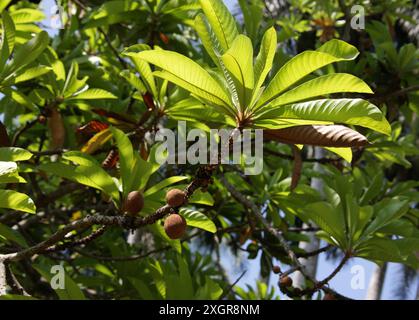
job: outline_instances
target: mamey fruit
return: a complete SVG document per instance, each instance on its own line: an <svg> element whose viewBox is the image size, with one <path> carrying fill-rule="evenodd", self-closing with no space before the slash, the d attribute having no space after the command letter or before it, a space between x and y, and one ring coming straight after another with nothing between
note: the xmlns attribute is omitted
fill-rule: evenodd
<svg viewBox="0 0 419 320"><path fill-rule="evenodd" d="M336 298L333 294L329 293L326 293L323 298L323 300L336 300Z"/></svg>
<svg viewBox="0 0 419 320"><path fill-rule="evenodd" d="M144 199L142 193L139 191L131 191L127 196L126 200L125 200L123 209L127 212L132 215L136 214L142 210L144 206Z"/></svg>
<svg viewBox="0 0 419 320"><path fill-rule="evenodd" d="M169 206L174 207L178 207L184 204L185 202L186 196L184 191L177 189L173 189L169 191L168 191L166 195L166 201Z"/></svg>
<svg viewBox="0 0 419 320"><path fill-rule="evenodd" d="M170 214L166 219L164 223L164 229L169 238L173 239L177 239L181 238L184 234L186 230L186 225L187 227L186 221L184 217L178 214Z"/></svg>
<svg viewBox="0 0 419 320"><path fill-rule="evenodd" d="M279 274L281 271L280 267L278 266L274 266L273 265L272 270L275 274Z"/></svg>
<svg viewBox="0 0 419 320"><path fill-rule="evenodd" d="M290 277L286 276L285 277L281 277L279 281L279 286L282 287L291 287L293 283L292 279Z"/></svg>

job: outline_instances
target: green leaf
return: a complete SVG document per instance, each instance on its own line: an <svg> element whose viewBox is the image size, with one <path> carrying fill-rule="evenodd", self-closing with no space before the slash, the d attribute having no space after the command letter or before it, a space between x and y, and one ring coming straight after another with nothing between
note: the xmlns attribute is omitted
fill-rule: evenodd
<svg viewBox="0 0 419 320"><path fill-rule="evenodd" d="M382 113L376 106L363 99L321 99L284 106L264 113L261 119L277 119L281 120L298 119L320 121L330 121L336 123L352 124L362 126L389 135L391 131L391 127Z"/></svg>
<svg viewBox="0 0 419 320"><path fill-rule="evenodd" d="M222 0L200 0L201 7L219 42L222 50L221 53L223 53L230 48L230 44L231 45L238 34L236 23L233 17L230 13L228 9L225 5Z"/></svg>
<svg viewBox="0 0 419 320"><path fill-rule="evenodd" d="M119 153L119 160L120 166L121 176L124 192L124 194L133 190L126 190L128 186L128 183L132 174L132 169L134 165L135 160L134 155L134 151L131 143L129 139L124 132L112 126L111 129L112 133L117 145Z"/></svg>
<svg viewBox="0 0 419 320"><path fill-rule="evenodd" d="M117 200L119 199L119 193L118 188L113 179L97 162L96 159L82 152L76 151L70 151L63 154L63 158L73 162L79 165L76 169L77 172L81 173L85 172L91 179L95 181L100 190L101 190L114 199Z"/></svg>
<svg viewBox="0 0 419 320"><path fill-rule="evenodd" d="M343 215L339 212L330 204L326 202L315 202L305 206L304 209L303 217L306 217L310 219L314 222L323 230L333 237L337 243L344 250L346 245L345 232L345 223Z"/></svg>
<svg viewBox="0 0 419 320"><path fill-rule="evenodd" d="M38 167L39 169L58 176L102 191L106 194L112 197L115 201L119 201L119 192L117 187L113 179L98 165L94 165L94 164L74 166L62 163L45 163L47 164L42 164ZM69 160L73 157L69 156Z"/></svg>
<svg viewBox="0 0 419 320"><path fill-rule="evenodd" d="M398 197L394 197L396 198L388 199L388 198L383 200L374 206L374 210L376 213L374 220L368 225L363 234L364 238L372 234L378 230L394 220L399 218L406 213L409 207L409 200Z"/></svg>
<svg viewBox="0 0 419 320"><path fill-rule="evenodd" d="M51 71L51 67L41 65L24 70L18 75L16 77L14 83L18 83L34 79L35 78L39 77Z"/></svg>
<svg viewBox="0 0 419 320"><path fill-rule="evenodd" d="M308 50L301 53L291 59L279 70L271 81L259 100L256 106L260 106L270 101L278 96L287 89L305 76L322 67L331 63L335 62L355 59L358 54L358 50L353 46L340 40L335 39L329 41L315 51Z"/></svg>
<svg viewBox="0 0 419 320"><path fill-rule="evenodd" d="M323 148L338 155L348 162L351 163L352 159L352 149L348 147L347 148L343 147L344 148L336 147L325 147Z"/></svg>
<svg viewBox="0 0 419 320"><path fill-rule="evenodd" d="M204 214L198 211L184 208L182 208L179 213L184 217L186 221L188 226L199 228L205 230L209 232L214 233L216 232L216 227L214 223Z"/></svg>
<svg viewBox="0 0 419 320"><path fill-rule="evenodd" d="M64 278L64 289L54 289L58 296L60 300L84 300L86 299L83 293L77 284L69 277L67 273L65 273ZM32 266L50 283L55 274L50 272L45 266L39 265Z"/></svg>
<svg viewBox="0 0 419 320"><path fill-rule="evenodd" d="M21 193L11 190L0 190L0 208L6 208L18 211L21 211L34 214L36 212L36 208L34 203L32 199L25 194Z"/></svg>
<svg viewBox="0 0 419 320"><path fill-rule="evenodd" d="M12 61L6 65L1 75L2 78L5 78L15 72L27 65L36 59L44 50L47 47L49 40L48 34L44 31L42 31L33 38L27 42L20 46L15 49Z"/></svg>
<svg viewBox="0 0 419 320"><path fill-rule="evenodd" d="M254 69L254 74L255 82L254 91L253 95L252 102L256 99L258 91L264 83L266 77L271 69L276 49L277 43L277 37L276 30L271 26L265 33L262 39L261 46L260 50L256 58ZM250 104L253 105L253 103Z"/></svg>
<svg viewBox="0 0 419 320"><path fill-rule="evenodd" d="M181 181L188 179L188 177L184 176L174 176L166 179L152 186L151 188L147 189L144 195L146 197L151 195L166 187Z"/></svg>
<svg viewBox="0 0 419 320"><path fill-rule="evenodd" d="M4 238L5 240L14 242L20 246L24 248L28 247L28 245L25 239L20 233L5 225L0 223L0 237Z"/></svg>
<svg viewBox="0 0 419 320"><path fill-rule="evenodd" d="M161 68L167 72L155 72L154 75L172 82L196 95L221 106L229 106L229 99L222 88L219 85L209 74L209 73L198 64L190 59L176 52L163 50L149 50L138 53L138 57Z"/></svg>
<svg viewBox="0 0 419 320"><path fill-rule="evenodd" d="M25 183L26 181L25 179L19 176L17 164L15 162L7 161L0 161L0 183Z"/></svg>
<svg viewBox="0 0 419 320"><path fill-rule="evenodd" d="M125 50L123 54L129 57L133 63L136 69L139 73L145 84L154 97L158 97L158 92L156 86L155 81L150 65L138 56L136 52L130 52L129 49L133 47L131 47L127 49L129 51ZM150 49L148 45L141 44L136 46L138 49L139 45L141 50L148 50Z"/></svg>
<svg viewBox="0 0 419 320"><path fill-rule="evenodd" d="M128 70L125 70L121 71L120 75L125 79L136 89L142 94L145 94L147 90L145 86L141 80L138 77Z"/></svg>
<svg viewBox="0 0 419 320"><path fill-rule="evenodd" d="M0 54L0 71L2 71L13 50L15 42L15 26L12 20L7 11L2 13L2 38Z"/></svg>
<svg viewBox="0 0 419 320"><path fill-rule="evenodd" d="M235 39L228 51L222 56L222 60L226 68L231 76L240 101L241 109L242 111L249 105L252 95L254 84L253 61L253 49L251 41L249 38L243 35L238 35Z"/></svg>
<svg viewBox="0 0 419 320"><path fill-rule="evenodd" d="M21 8L21 9L11 12L11 17L16 25L30 23L39 22L45 19L45 16L43 12L39 10L35 9L27 8Z"/></svg>
<svg viewBox="0 0 419 320"><path fill-rule="evenodd" d="M82 92L78 94L76 94L65 99L70 101L72 100L76 100L103 99L117 99L117 97L113 94L105 90L96 88L92 88Z"/></svg>
<svg viewBox="0 0 419 320"><path fill-rule="evenodd" d="M369 86L362 80L352 75L343 73L335 73L322 76L306 82L295 88L286 92L270 102L267 108L275 108L280 106L305 100L316 97L335 93L344 92L373 93Z"/></svg>
<svg viewBox="0 0 419 320"><path fill-rule="evenodd" d="M217 66L219 65L219 61L217 56L214 50L213 44L213 40L211 36L212 31L205 16L201 13L199 13L195 18L194 23L194 27L206 51Z"/></svg>
<svg viewBox="0 0 419 320"><path fill-rule="evenodd" d="M29 159L32 157L32 153L24 149L16 147L0 147L0 161L24 161Z"/></svg>
<svg viewBox="0 0 419 320"><path fill-rule="evenodd" d="M9 4L12 0L0 0L0 12L4 12L3 11Z"/></svg>

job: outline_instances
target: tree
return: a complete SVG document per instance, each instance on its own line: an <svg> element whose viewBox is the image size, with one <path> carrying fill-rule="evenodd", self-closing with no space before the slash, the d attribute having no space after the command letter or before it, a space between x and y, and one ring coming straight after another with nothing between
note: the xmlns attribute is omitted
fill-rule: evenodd
<svg viewBox="0 0 419 320"><path fill-rule="evenodd" d="M417 269L419 248L418 175L411 163L418 163L417 132L417 48L399 27L406 16L393 9L397 2L388 1L366 8L366 30L352 30L349 1L332 1L323 4L288 1L282 14L274 12L274 7L259 1L239 1L241 11L235 18L221 0L186 0L146 1L120 0L101 3L94 1L63 1L62 27L55 36L42 30L44 14L35 3L3 1L0 64L1 113L0 134L0 294L2 299L217 299L221 298L272 299L287 296L294 299L348 299L328 284L351 258L359 257L385 266L387 262L401 263L408 270ZM223 265L222 247L229 247L236 255L245 250L248 259L259 259L262 279L246 289L231 281ZM298 258L312 258L327 251L335 253L339 260L334 271L322 280ZM209 163L181 162L181 156L201 160L210 140L223 150L238 145L237 136L243 136L243 152L233 162L223 161L229 153L216 152ZM263 148L262 172L248 171L251 144ZM266 281L276 273L279 286L271 288ZM288 278L297 270L301 275L298 285ZM187 136L184 153L176 142ZM175 163L169 148L178 146ZM258 140L258 129L263 129L264 140ZM406 0L401 9L410 10L411 4ZM321 245L307 250L310 242L317 242ZM247 147L245 133L252 132ZM194 131L185 132L184 124Z"/></svg>

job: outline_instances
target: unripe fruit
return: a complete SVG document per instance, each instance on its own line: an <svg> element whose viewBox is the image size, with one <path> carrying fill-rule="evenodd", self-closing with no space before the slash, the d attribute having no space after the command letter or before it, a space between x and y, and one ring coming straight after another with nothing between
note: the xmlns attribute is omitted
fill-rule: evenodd
<svg viewBox="0 0 419 320"><path fill-rule="evenodd" d="M334 295L330 293L326 293L323 298L323 300L337 300L335 296Z"/></svg>
<svg viewBox="0 0 419 320"><path fill-rule="evenodd" d="M142 193L139 191L133 191L128 194L123 207L124 211L128 212L129 214L134 215L141 211L143 209L144 205L144 199Z"/></svg>
<svg viewBox="0 0 419 320"><path fill-rule="evenodd" d="M292 279L288 276L284 276L286 277L281 277L279 281L279 286L282 287L291 287L293 283Z"/></svg>
<svg viewBox="0 0 419 320"><path fill-rule="evenodd" d="M173 189L169 191L168 191L166 195L166 201L169 206L174 207L178 207L184 204L186 199L186 195L184 191L177 189Z"/></svg>
<svg viewBox="0 0 419 320"><path fill-rule="evenodd" d="M178 214L170 214L165 220L164 225L164 229L166 233L170 239L177 239L181 238L184 234L186 230L186 225L187 227L186 221L184 217Z"/></svg>
<svg viewBox="0 0 419 320"><path fill-rule="evenodd" d="M274 266L273 265L272 270L275 274L279 274L281 271L280 267L278 266Z"/></svg>

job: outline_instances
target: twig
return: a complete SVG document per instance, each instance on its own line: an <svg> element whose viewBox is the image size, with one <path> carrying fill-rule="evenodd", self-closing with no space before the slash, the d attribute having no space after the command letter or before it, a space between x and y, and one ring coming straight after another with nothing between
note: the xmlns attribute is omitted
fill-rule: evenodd
<svg viewBox="0 0 419 320"><path fill-rule="evenodd" d="M18 130L13 137L11 145L14 146L16 146L16 144L19 138L22 134L33 126L38 122L38 121L37 117L36 119L29 121L26 122L25 125Z"/></svg>
<svg viewBox="0 0 419 320"><path fill-rule="evenodd" d="M292 147L294 159L294 164L292 172L291 184L290 189L292 191L296 188L300 179L301 175L302 166L302 162L301 153L297 146L293 145Z"/></svg>
<svg viewBox="0 0 419 320"><path fill-rule="evenodd" d="M28 296L30 296L25 290L19 282L13 273L8 265L6 265L6 273L7 281L10 285L14 291L21 295Z"/></svg>
<svg viewBox="0 0 419 320"><path fill-rule="evenodd" d="M327 246L320 248L317 250L316 250L309 252L301 253L297 253L297 256L301 258L305 258L314 256L326 251L330 250L332 247L331 245L327 245Z"/></svg>
<svg viewBox="0 0 419 320"><path fill-rule="evenodd" d="M240 281L245 274L246 274L247 270L244 270L240 276L230 285L224 291L224 293L220 296L219 300L223 300L232 290L236 284Z"/></svg>
<svg viewBox="0 0 419 320"><path fill-rule="evenodd" d="M71 242L61 243L63 244L54 245L45 249L42 253L49 253L63 250L72 247L77 246L84 245L96 239L104 234L105 232L109 227L110 226L102 226L102 227L93 232L87 236L84 237L80 239L77 239Z"/></svg>

